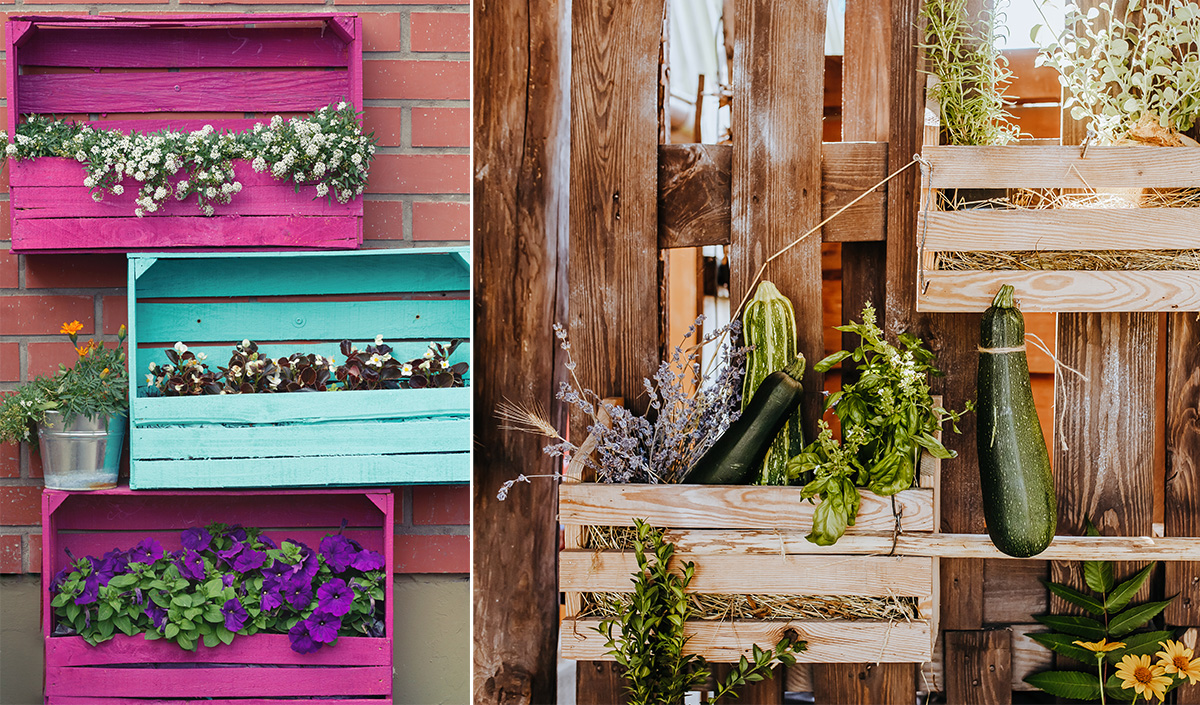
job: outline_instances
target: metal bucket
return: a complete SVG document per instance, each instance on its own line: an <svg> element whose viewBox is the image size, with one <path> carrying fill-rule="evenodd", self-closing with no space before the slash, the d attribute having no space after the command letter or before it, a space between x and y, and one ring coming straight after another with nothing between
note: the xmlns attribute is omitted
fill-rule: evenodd
<svg viewBox="0 0 1200 705"><path fill-rule="evenodd" d="M74 490L91 490L116 487L125 434L127 417L123 415L113 416L100 415L95 417L76 416L69 424L64 424L64 416L58 411L48 411L38 429L40 451L42 457L45 487L53 489Z"/></svg>

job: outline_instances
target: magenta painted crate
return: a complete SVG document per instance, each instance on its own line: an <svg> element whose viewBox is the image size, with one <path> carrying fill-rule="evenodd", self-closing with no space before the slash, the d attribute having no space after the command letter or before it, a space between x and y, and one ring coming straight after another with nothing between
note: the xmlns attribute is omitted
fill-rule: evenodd
<svg viewBox="0 0 1200 705"><path fill-rule="evenodd" d="M276 115L304 114L342 99L362 108L362 22L355 14L294 13L274 15L206 15L13 17L6 23L8 132L12 136L22 115L49 114L112 129L152 131L168 127L189 132L209 123L217 128L245 130ZM234 164L242 189L229 205L216 205L213 217L202 216L193 200L170 203L159 212L139 218L134 215L136 187L95 203L83 183L84 167L74 160L48 157L25 161L8 160L13 251L28 253L196 249L356 249L362 240L363 205L361 196L345 204L314 198L311 186L298 195L292 186L255 172L245 163Z"/></svg>
<svg viewBox="0 0 1200 705"><path fill-rule="evenodd" d="M127 549L146 536L157 538L167 550L178 550L181 529L219 522L257 527L277 541L292 537L315 547L322 536L337 531L344 519L349 522L345 533L366 548L384 553L388 577L394 570L393 542L394 498L389 490L188 491L132 491L120 488L93 492L43 491L42 504L43 557L42 562L43 625L45 646L45 702L58 704L183 703L202 698L240 704L293 702L292 698L319 698L321 703L391 703L394 594L392 580L386 580L386 637L340 637L336 644L304 656L291 650L287 635L238 636L231 644L189 652L168 641L121 636L93 647L77 636L52 637L53 621L48 584L53 575L69 563L65 548L78 557L101 554L114 548Z"/></svg>

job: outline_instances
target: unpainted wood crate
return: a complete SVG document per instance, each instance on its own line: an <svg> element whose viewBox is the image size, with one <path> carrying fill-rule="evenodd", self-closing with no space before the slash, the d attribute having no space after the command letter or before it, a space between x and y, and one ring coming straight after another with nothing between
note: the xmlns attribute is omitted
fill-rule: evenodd
<svg viewBox="0 0 1200 705"><path fill-rule="evenodd" d="M360 350L380 335L394 348L394 358L419 359L432 341L468 340L470 331L468 248L413 248L335 253L129 254L128 300L130 329L130 486L137 489L394 485L412 483L462 483L470 480L470 388L305 392L177 397L149 396L145 378L149 363L167 364L164 350L179 340L192 351L207 353L210 370L227 364L233 345L247 338L259 344L261 352L273 357L312 352L345 361L338 348L342 339L352 340ZM461 344L450 362L469 361L469 343Z"/></svg>
<svg viewBox="0 0 1200 705"><path fill-rule="evenodd" d="M120 635L92 647L79 636L53 636L53 613L50 605L49 580L70 562L67 551L77 557L98 556L114 548L128 549L147 536L157 539L168 552L180 549L180 531L217 522L260 528L276 542L291 537L315 548L326 534L336 533L345 519L344 535L385 556L387 576L393 574L394 497L389 490L283 490L256 492L189 491L137 491L122 488L88 492L43 490L42 505L42 616L45 662L45 703L56 705L150 702L179 705L199 700L230 703L297 702L291 698L322 698L321 702L391 704L394 581L386 580L386 634L382 637L339 637L336 644L306 655L292 651L287 634L238 635L232 644L188 651L171 642Z"/></svg>
<svg viewBox="0 0 1200 705"><path fill-rule="evenodd" d="M23 115L47 114L92 124L96 128L146 132L169 128L188 132L209 124L218 129L245 130L276 115L304 114L343 100L362 109L362 21L354 13L247 15L236 14L11 17L6 24L8 132L12 136ZM139 218L134 214L137 189L126 184L125 193L95 202L84 184L84 166L68 158L44 157L25 161L8 160L11 200L12 250L23 253L233 248L240 249L354 249L362 242L362 196L345 203L315 198L312 186L296 194L293 185L253 171L247 162L235 162L235 172L244 189L227 205L214 204L216 214L205 218L193 198L181 203L170 199L159 212Z"/></svg>
<svg viewBox="0 0 1200 705"><path fill-rule="evenodd" d="M926 190L918 216L917 235L918 249L917 306L920 311L949 312L983 312L1003 284L1013 284L1023 312L1200 311L1200 270L1151 271L936 271L936 253L953 251L1030 252L1046 251L1169 250L1200 248L1200 208L1107 208L1027 210L1015 209L936 211L934 198ZM925 189L967 188L1094 189L1192 188L1200 186L1200 149L1144 146L1092 146L1085 151L1075 146L1011 145L979 147L959 146L925 146L922 154L928 165Z"/></svg>
<svg viewBox="0 0 1200 705"><path fill-rule="evenodd" d="M915 541L938 534L940 461L924 454L921 461L919 486L887 498L862 490L862 504L857 522L835 546L821 547L806 541L815 505L801 499L801 487L763 486L608 484L585 481L582 463L573 463L560 489L559 520L565 527L565 548L559 559L559 588L566 593L566 616L561 628L562 657L577 660L612 660L597 629L599 618L579 616L583 592L631 592L636 560L632 552L591 549L582 546L586 526L632 526L635 518L665 530L665 538L676 545L676 561L694 561L696 572L688 592L715 594L917 597L918 618L909 621L857 620L690 620L686 628L688 649L714 662L736 662L755 645L769 649L791 629L807 642L807 649L798 655L798 663L923 662L932 660L938 613L938 561L927 552L906 550L900 539ZM901 533L896 534L898 512Z"/></svg>

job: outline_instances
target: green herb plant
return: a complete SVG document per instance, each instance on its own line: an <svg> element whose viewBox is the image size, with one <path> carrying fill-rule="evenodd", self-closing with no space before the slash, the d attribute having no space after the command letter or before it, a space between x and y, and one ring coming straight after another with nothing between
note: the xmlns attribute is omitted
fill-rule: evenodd
<svg viewBox="0 0 1200 705"><path fill-rule="evenodd" d="M1120 681L1110 668L1127 656L1136 657L1156 653L1162 642L1172 638L1175 632L1167 630L1139 631L1166 608L1174 598L1129 606L1131 601L1149 577L1155 565L1151 563L1120 584L1115 581L1113 563L1106 561L1083 561L1084 579L1090 594L1061 583L1043 581L1050 592L1082 610L1086 615L1044 615L1035 618L1053 631L1025 634L1052 651L1096 668L1090 671L1064 670L1043 671L1027 677L1026 682L1045 692L1058 697L1092 701L1106 699L1128 702L1136 698L1133 691L1122 688ZM1098 532L1089 519L1086 532L1088 536L1099 536ZM1113 648L1113 641L1122 646Z"/></svg>
<svg viewBox="0 0 1200 705"><path fill-rule="evenodd" d="M684 652L688 639L683 630L692 610L685 591L694 576L695 565L685 561L676 572L668 566L674 554L674 545L664 540L662 532L639 520L635 520L637 536L633 546L639 569L633 575L634 590L629 603L616 604L620 616L602 620L596 629L606 638L606 646L625 672L631 705L674 705L682 702L686 693L706 684L711 676L711 668L703 656ZM772 676L771 668L777 664L791 665L795 663L795 654L807 649L806 643L786 636L771 649L763 649L754 644L750 658L743 656L716 688L713 700L737 694L734 689Z"/></svg>
<svg viewBox="0 0 1200 705"><path fill-rule="evenodd" d="M825 409L832 409L841 423L842 440L839 444L826 422L821 421L818 438L789 461L788 472L793 482L808 480L801 494L806 499L821 499L815 508L813 530L806 538L817 545L833 545L855 521L860 504L859 486L886 497L911 487L915 481L919 450L923 448L936 458L950 458L956 456L936 438L942 420L948 420L956 434L960 417L975 406L969 401L963 412L954 412L933 404L927 377L941 374L933 365L934 356L915 335L900 334L898 348L887 342L876 324L876 312L869 303L862 312L862 322L840 326L835 329L860 335L860 346L854 350L836 352L817 363L814 369L825 373L838 363L854 362L857 380L827 398Z"/></svg>
<svg viewBox="0 0 1200 705"><path fill-rule="evenodd" d="M924 0L920 13L925 21L925 40L921 47L925 52L928 72L938 79L930 94L940 104L942 130L949 145L1003 145L1017 138L1019 129L1008 121L1011 116L1005 109L1004 88L1012 75L1005 58L995 46L1000 6L983 11L975 23L967 14L968 0Z"/></svg>

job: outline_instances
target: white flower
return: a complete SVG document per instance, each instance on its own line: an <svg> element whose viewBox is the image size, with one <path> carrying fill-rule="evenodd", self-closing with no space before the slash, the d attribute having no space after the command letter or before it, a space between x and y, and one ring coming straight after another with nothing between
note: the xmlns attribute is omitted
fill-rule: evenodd
<svg viewBox="0 0 1200 705"><path fill-rule="evenodd" d="M255 171L260 173L266 170L267 166L266 160L260 155L256 156L252 163L252 166Z"/></svg>
<svg viewBox="0 0 1200 705"><path fill-rule="evenodd" d="M117 184L112 187L112 192L116 195L122 195L124 191L124 188L122 184Z"/></svg>
<svg viewBox="0 0 1200 705"><path fill-rule="evenodd" d="M137 208L134 213L136 217L140 218L144 216L145 212L142 208ZM101 199L97 198L96 200L98 201Z"/></svg>
<svg viewBox="0 0 1200 705"><path fill-rule="evenodd" d="M175 344L174 348L177 353L181 355L187 352L188 349L187 346L180 341Z"/></svg>
<svg viewBox="0 0 1200 705"><path fill-rule="evenodd" d="M358 165L362 163L362 157L357 153L351 154L350 160L353 164Z"/></svg>
<svg viewBox="0 0 1200 705"><path fill-rule="evenodd" d="M166 196L166 189L160 185L155 189L154 196L155 199L160 199L160 200Z"/></svg>
<svg viewBox="0 0 1200 705"><path fill-rule="evenodd" d="M206 353L201 352L196 354L196 359L200 361L204 361L208 357Z"/></svg>
<svg viewBox="0 0 1200 705"><path fill-rule="evenodd" d="M448 361L446 360L441 360L440 363L442 369L446 369L450 366Z"/></svg>
<svg viewBox="0 0 1200 705"><path fill-rule="evenodd" d="M426 360L418 365L420 369L428 371L430 367L431 360Z"/></svg>
<svg viewBox="0 0 1200 705"><path fill-rule="evenodd" d="M412 368L411 364L405 363L402 368L402 375L407 376L411 376L413 368Z"/></svg>
<svg viewBox="0 0 1200 705"><path fill-rule="evenodd" d="M17 146L14 144L8 144L6 147L6 154L11 157L16 155L17 151Z"/></svg>
<svg viewBox="0 0 1200 705"><path fill-rule="evenodd" d="M378 334L375 338L375 346L379 346L383 344L383 338L382 334Z"/></svg>
<svg viewBox="0 0 1200 705"><path fill-rule="evenodd" d="M204 204L203 211L206 216L210 216L214 215L215 211L214 207L210 205Z"/></svg>
<svg viewBox="0 0 1200 705"><path fill-rule="evenodd" d="M384 360L377 354L373 354L368 360L366 364L370 366L382 367Z"/></svg>
<svg viewBox="0 0 1200 705"><path fill-rule="evenodd" d="M146 175L144 171L139 170L134 173L134 178L139 181L145 181Z"/></svg>
<svg viewBox="0 0 1200 705"><path fill-rule="evenodd" d="M86 176L83 182L84 186L90 188L94 187L96 182L94 178L90 176Z"/></svg>
<svg viewBox="0 0 1200 705"><path fill-rule="evenodd" d="M319 197L325 197L329 191L329 187L324 182L316 184L316 192Z"/></svg>
<svg viewBox="0 0 1200 705"><path fill-rule="evenodd" d="M337 110L343 110L347 107L347 103L344 101L340 101L337 105Z"/></svg>
<svg viewBox="0 0 1200 705"><path fill-rule="evenodd" d="M153 362L150 362L148 368L150 372L154 372L157 368L157 364Z"/></svg>
<svg viewBox="0 0 1200 705"><path fill-rule="evenodd" d="M431 348L430 350L426 350L423 356L424 358L429 359L433 358L434 356L434 352Z"/></svg>
<svg viewBox="0 0 1200 705"><path fill-rule="evenodd" d="M146 382L147 386L153 386L154 384L155 376L152 374L146 374Z"/></svg>

